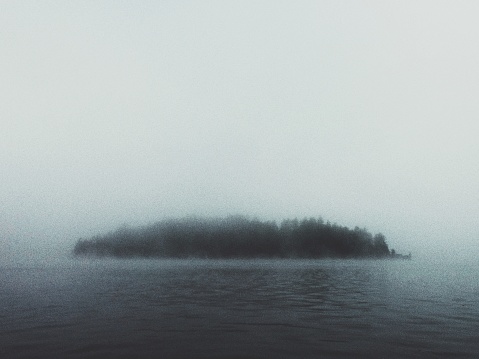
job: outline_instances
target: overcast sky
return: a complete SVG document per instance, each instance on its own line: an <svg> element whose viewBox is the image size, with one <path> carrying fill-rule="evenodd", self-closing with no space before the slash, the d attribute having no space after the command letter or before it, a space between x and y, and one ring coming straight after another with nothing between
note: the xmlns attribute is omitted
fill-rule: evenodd
<svg viewBox="0 0 479 359"><path fill-rule="evenodd" d="M386 235L390 246L402 251L425 253L437 246L467 253L479 246L479 186L479 1L224 1L57 1L1 1L0 12L0 260L7 261L53 256L68 251L77 239L111 230L124 223L135 225L149 223L166 217L246 215L266 220L310 216L352 227L357 225Z"/></svg>

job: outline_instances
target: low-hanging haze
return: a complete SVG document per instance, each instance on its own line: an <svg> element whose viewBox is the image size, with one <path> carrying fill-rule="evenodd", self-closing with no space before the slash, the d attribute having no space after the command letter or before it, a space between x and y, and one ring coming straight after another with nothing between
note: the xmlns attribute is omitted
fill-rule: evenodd
<svg viewBox="0 0 479 359"><path fill-rule="evenodd" d="M352 227L357 225L386 235L389 246L401 252L469 254L477 252L479 237L479 140L479 2L473 1L61 1L2 1L0 15L0 261L5 262L28 262L65 256L78 238L109 231L122 224L143 225L166 217L246 215L266 220L312 216Z"/></svg>

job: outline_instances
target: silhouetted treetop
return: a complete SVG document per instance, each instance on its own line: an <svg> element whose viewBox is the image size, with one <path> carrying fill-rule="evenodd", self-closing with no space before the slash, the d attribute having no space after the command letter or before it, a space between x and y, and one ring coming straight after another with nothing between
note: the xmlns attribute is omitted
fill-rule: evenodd
<svg viewBox="0 0 479 359"><path fill-rule="evenodd" d="M378 258L391 256L384 234L379 233L374 236L365 229L355 228L351 229L324 221L320 218L284 220L278 225L275 221L261 221L241 216L230 216L222 219L190 218L165 220L148 226L133 228L124 226L112 232L85 240L79 239L73 250L75 256L147 257L182 258L188 257L211 258L323 258L327 257L342 258L364 258L371 257Z"/></svg>

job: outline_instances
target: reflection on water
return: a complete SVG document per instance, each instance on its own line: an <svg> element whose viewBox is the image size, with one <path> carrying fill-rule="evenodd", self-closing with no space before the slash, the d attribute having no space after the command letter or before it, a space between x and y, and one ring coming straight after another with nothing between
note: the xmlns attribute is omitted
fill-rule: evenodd
<svg viewBox="0 0 479 359"><path fill-rule="evenodd" d="M249 357L259 358L376 357L476 357L479 353L479 345L476 338L479 327L479 289L472 268L451 267L446 270L411 261L267 260L251 261L164 260L146 261L76 262L68 267L56 268L5 268L0 271L1 288L0 297L0 354L1 358L60 357L125 357L198 358Z"/></svg>

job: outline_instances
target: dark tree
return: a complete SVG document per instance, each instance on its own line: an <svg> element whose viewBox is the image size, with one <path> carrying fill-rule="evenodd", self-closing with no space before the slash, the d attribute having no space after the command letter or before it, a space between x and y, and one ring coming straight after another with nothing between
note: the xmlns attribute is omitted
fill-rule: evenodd
<svg viewBox="0 0 479 359"><path fill-rule="evenodd" d="M130 228L125 226L102 236L96 236L88 240L80 239L76 244L73 250L74 255L81 256L144 257L172 257L181 258L185 257L216 258L323 258L327 257L348 258L386 257L391 256L384 234L379 233L374 236L365 229L355 228L351 229L326 222L319 218L284 220L279 227L274 221L261 221L240 216L231 216L223 219L207 219L191 218L162 221L152 225L139 228Z"/></svg>

